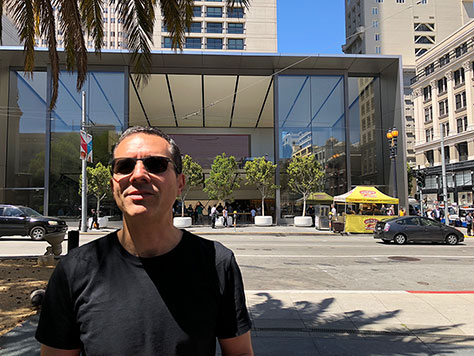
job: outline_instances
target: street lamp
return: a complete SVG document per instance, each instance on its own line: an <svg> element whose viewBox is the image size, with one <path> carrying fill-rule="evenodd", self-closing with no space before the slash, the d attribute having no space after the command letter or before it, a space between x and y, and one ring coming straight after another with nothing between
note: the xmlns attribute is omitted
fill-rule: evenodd
<svg viewBox="0 0 474 356"><path fill-rule="evenodd" d="M394 181L393 179L394 185L393 194L395 198L398 197L397 188L397 181L396 164L397 148L397 144L398 130L395 128L391 129L389 129L386 135L387 139L388 139L390 152L390 157L392 164L392 169L394 177Z"/></svg>

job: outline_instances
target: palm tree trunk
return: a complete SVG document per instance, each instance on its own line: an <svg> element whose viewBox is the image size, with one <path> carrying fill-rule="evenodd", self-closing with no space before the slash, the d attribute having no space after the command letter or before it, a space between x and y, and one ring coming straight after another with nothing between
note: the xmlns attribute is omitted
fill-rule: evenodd
<svg viewBox="0 0 474 356"><path fill-rule="evenodd" d="M264 197L262 197L262 216L265 216L264 209Z"/></svg>
<svg viewBox="0 0 474 356"><path fill-rule="evenodd" d="M306 206L306 196L304 196L303 199L304 199L303 202L303 210L302 214L303 218L305 216Z"/></svg>

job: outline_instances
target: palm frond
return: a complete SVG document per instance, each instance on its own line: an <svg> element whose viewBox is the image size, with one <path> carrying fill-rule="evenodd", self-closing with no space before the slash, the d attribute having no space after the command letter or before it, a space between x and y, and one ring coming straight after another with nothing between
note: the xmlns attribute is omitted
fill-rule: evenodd
<svg viewBox="0 0 474 356"><path fill-rule="evenodd" d="M234 8L236 4L240 6L246 7L247 9L251 6L250 5L251 0L227 0L227 6Z"/></svg>
<svg viewBox="0 0 474 356"><path fill-rule="evenodd" d="M151 53L150 46L151 45L155 19L155 11L156 1L151 0L119 0L117 3L117 9L119 17L123 24L124 29L127 34L127 45L132 53L131 60L134 66L134 71L140 75L137 78L137 84L140 85L147 82L149 76L151 64Z"/></svg>
<svg viewBox="0 0 474 356"><path fill-rule="evenodd" d="M163 22L170 34L172 43L171 46L174 49L178 49L182 50L185 38L185 35L189 28L192 22L194 0L160 0L160 5L163 16Z"/></svg>
<svg viewBox="0 0 474 356"><path fill-rule="evenodd" d="M88 34L91 35L94 41L94 46L96 54L100 54L100 49L101 51L104 36L103 17L103 0L81 0L80 5L81 17L86 29Z"/></svg>
<svg viewBox="0 0 474 356"><path fill-rule="evenodd" d="M34 55L35 33L35 17L33 3L29 0L6 0L6 9L17 26L19 35L20 41L24 43L24 50L25 54L24 67L25 71L28 75L32 75L34 64Z"/></svg>
<svg viewBox="0 0 474 356"><path fill-rule="evenodd" d="M51 69L53 88L50 105L50 110L54 109L58 94L59 68L59 59L57 51L56 31L54 11L50 0L39 0L36 2L39 21L39 35L47 40Z"/></svg>
<svg viewBox="0 0 474 356"><path fill-rule="evenodd" d="M75 0L60 0L60 17L59 17L61 29L63 31L66 57L66 62L67 70L72 71L76 68L77 72L77 81L76 86L77 90L80 90L86 78L87 72L87 49L85 45L84 33L77 1Z"/></svg>

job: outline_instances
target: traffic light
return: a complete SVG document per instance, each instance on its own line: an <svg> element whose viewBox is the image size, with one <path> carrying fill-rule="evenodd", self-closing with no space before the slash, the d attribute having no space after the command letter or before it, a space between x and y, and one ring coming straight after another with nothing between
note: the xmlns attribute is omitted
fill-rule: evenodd
<svg viewBox="0 0 474 356"><path fill-rule="evenodd" d="M423 188L425 187L425 172L421 171L417 171L416 173L416 177L417 185L418 187Z"/></svg>

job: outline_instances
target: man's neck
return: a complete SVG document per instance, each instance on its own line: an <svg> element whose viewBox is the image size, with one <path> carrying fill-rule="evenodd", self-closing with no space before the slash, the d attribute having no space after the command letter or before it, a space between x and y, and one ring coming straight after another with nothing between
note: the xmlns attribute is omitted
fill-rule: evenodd
<svg viewBox="0 0 474 356"><path fill-rule="evenodd" d="M118 231L118 239L122 246L131 254L140 257L153 257L162 255L172 250L181 241L182 231L174 227L172 220L155 221L146 220L139 217L128 217L124 216L123 223L123 229Z"/></svg>

